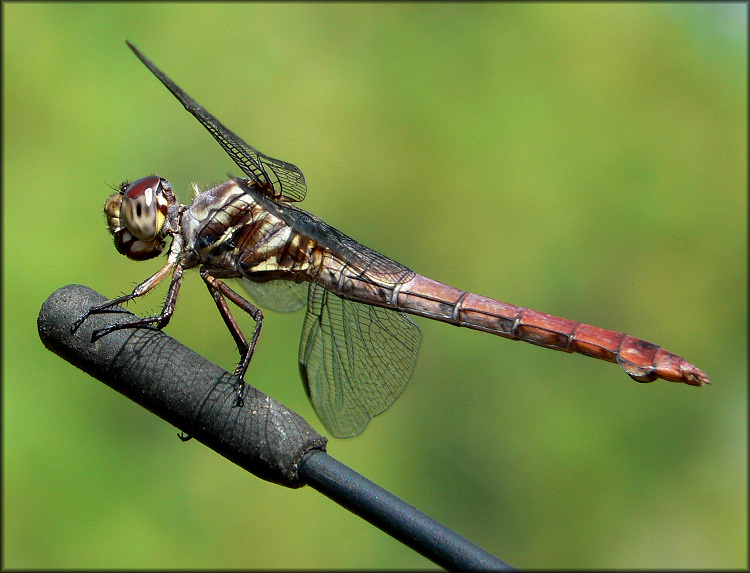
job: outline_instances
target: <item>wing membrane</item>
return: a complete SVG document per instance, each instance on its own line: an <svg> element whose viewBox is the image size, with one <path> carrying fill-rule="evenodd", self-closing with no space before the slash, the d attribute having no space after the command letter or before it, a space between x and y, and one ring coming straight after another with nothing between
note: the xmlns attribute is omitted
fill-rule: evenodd
<svg viewBox="0 0 750 573"><path fill-rule="evenodd" d="M354 436L362 432L371 418L385 411L403 391L414 369L421 340L419 328L405 315L393 310L361 304L339 298L313 283L309 289L306 315L301 337L299 357L300 369L310 401L324 425L335 436L341 438Z"/></svg>
<svg viewBox="0 0 750 573"><path fill-rule="evenodd" d="M294 312L305 306L306 296L306 291L309 286L305 283L297 283L286 280L274 280L260 283L247 279L242 279L242 285L260 308L269 309L278 312Z"/></svg>
<svg viewBox="0 0 750 573"><path fill-rule="evenodd" d="M266 188L266 193L274 197L282 196L291 201L298 202L303 200L306 194L306 185L304 176L297 166L265 155L251 146L227 128L217 119L180 88L134 46L126 42L136 55L183 105L211 134L247 176L260 183Z"/></svg>

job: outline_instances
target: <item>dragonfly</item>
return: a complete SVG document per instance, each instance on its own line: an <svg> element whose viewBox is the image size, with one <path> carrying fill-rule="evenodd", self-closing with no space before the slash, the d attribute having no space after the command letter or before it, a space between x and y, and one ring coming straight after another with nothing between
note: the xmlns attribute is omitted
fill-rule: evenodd
<svg viewBox="0 0 750 573"><path fill-rule="evenodd" d="M122 184L117 192L107 199L104 209L117 251L135 261L148 260L161 254L171 238L165 265L127 294L90 309L72 327L76 330L90 315L108 312L115 306L144 295L172 274L161 313L95 330L92 341L118 329L146 326L166 327L173 313L185 269L197 268L238 348L240 360L234 372L238 380L234 406L241 406L246 373L258 341L264 317L259 307L285 312L306 308L298 355L299 367L308 398L322 423L333 436L343 438L361 434L371 419L385 411L401 394L414 371L421 340L420 330L408 315L419 316L561 351L580 354L618 364L634 380L645 383L658 379L698 386L711 383L706 375L685 359L645 340L485 297L433 280L363 245L296 205L306 197L305 177L297 166L265 155L237 136L180 88L128 41L131 50L216 140L244 173L202 192L195 186L191 205L179 204L169 181L155 174ZM256 327L248 341L228 305L229 301L252 317ZM256 305L228 286L226 279L239 279Z"/></svg>

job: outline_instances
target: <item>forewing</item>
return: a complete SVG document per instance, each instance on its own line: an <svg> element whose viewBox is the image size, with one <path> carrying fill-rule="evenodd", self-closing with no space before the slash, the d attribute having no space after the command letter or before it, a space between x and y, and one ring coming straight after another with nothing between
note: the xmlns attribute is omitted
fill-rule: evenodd
<svg viewBox="0 0 750 573"><path fill-rule="evenodd" d="M405 315L393 310L371 306L342 299L313 283L309 289L306 315L301 337L299 357L300 369L308 395L316 412L325 426L335 437L344 438L354 436L362 432L371 418L385 411L403 391L414 369L421 340L419 328Z"/></svg>
<svg viewBox="0 0 750 573"><path fill-rule="evenodd" d="M242 285L247 292L260 307L278 312L293 312L298 310L304 306L306 300L308 283L296 283L292 281L282 280L275 280L264 282L256 282L249 279L242 279Z"/></svg>
<svg viewBox="0 0 750 573"><path fill-rule="evenodd" d="M298 202L303 200L306 194L306 185L304 176L298 167L292 164L266 156L251 146L227 128L217 119L180 88L134 46L127 42L136 55L199 122L205 127L248 177L262 184L266 189L266 193L274 197L282 196L291 201Z"/></svg>

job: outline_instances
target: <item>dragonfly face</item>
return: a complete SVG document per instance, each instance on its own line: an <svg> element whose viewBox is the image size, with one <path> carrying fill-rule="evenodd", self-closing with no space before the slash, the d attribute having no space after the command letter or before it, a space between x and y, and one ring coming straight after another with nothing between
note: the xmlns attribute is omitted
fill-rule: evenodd
<svg viewBox="0 0 750 573"><path fill-rule="evenodd" d="M115 246L120 253L134 260L146 260L159 256L165 245L164 239L167 233L166 223L170 204L171 188L166 180L157 176L147 176L129 184L123 182L119 192L108 198L104 207L110 231L114 237Z"/></svg>

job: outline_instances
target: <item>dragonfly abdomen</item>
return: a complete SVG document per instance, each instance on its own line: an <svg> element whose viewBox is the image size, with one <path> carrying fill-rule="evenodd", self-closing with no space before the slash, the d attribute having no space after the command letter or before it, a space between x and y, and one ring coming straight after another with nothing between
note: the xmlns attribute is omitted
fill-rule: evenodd
<svg viewBox="0 0 750 573"><path fill-rule="evenodd" d="M417 274L395 294L399 310L456 325L492 333L510 339L523 341L561 351L581 354L619 364L628 375L640 382L649 382L659 378L699 386L710 383L704 373L681 357L666 351L659 346L623 333L615 332L510 304L464 291Z"/></svg>

